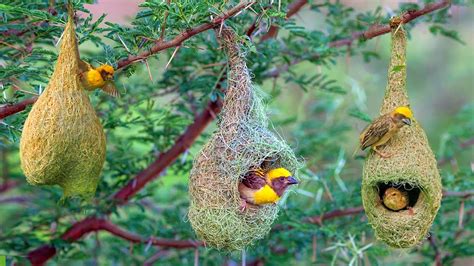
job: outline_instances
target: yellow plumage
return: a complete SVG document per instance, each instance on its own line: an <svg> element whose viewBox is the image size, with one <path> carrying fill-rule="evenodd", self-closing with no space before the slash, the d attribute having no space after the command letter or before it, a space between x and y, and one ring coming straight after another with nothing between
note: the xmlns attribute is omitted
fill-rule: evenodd
<svg viewBox="0 0 474 266"><path fill-rule="evenodd" d="M114 84L113 79L114 73L114 69L111 65L104 64L96 68L93 67L89 64L81 60L79 64L81 69L82 73L80 73L82 83L85 89L91 91L91 90L100 89L112 96L117 97L120 95Z"/></svg>
<svg viewBox="0 0 474 266"><path fill-rule="evenodd" d="M257 205L276 203L284 193L288 186L299 183L297 181L287 169L283 168L276 168L265 172L261 169L250 171L239 184L239 189L240 195L243 201L243 209L245 209L246 203Z"/></svg>
<svg viewBox="0 0 474 266"><path fill-rule="evenodd" d="M389 187L384 193L383 198L383 202L385 206L389 209L394 211L398 211L407 207L409 200L408 193L392 187Z"/></svg>
<svg viewBox="0 0 474 266"><path fill-rule="evenodd" d="M280 198L276 193L269 185L265 185L264 187L257 191L253 194L254 203L257 205L272 203L273 203L277 202Z"/></svg>

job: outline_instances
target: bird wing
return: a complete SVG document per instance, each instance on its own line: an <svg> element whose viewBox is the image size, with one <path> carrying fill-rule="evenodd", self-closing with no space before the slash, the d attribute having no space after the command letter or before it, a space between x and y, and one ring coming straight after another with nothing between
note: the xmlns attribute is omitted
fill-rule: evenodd
<svg viewBox="0 0 474 266"><path fill-rule="evenodd" d="M366 127L362 133L361 132L360 139L361 149L364 150L368 147L369 147L378 142L383 136L387 134L390 128L390 119L389 115L385 115L378 118L373 122Z"/></svg>
<svg viewBox="0 0 474 266"><path fill-rule="evenodd" d="M115 86L116 85L112 82L114 81L106 81L106 83L102 88L103 91L108 94L114 97L120 97L120 93L119 92Z"/></svg>
<svg viewBox="0 0 474 266"><path fill-rule="evenodd" d="M259 173L254 171L251 171L247 173L242 180L242 184L243 184L249 188L254 189L259 189L266 185L266 181L264 177Z"/></svg>
<svg viewBox="0 0 474 266"><path fill-rule="evenodd" d="M93 68L90 64L82 60L79 60L79 68L81 72L86 72Z"/></svg>

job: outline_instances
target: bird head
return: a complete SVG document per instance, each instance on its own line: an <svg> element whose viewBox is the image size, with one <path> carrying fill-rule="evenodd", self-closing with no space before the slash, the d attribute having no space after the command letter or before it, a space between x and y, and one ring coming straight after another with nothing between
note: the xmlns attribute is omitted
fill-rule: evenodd
<svg viewBox="0 0 474 266"><path fill-rule="evenodd" d="M401 127L405 125L411 125L413 117L413 113L412 112L408 106L399 106L401 107L397 107L391 114L392 119Z"/></svg>
<svg viewBox="0 0 474 266"><path fill-rule="evenodd" d="M282 196L286 189L291 185L298 184L298 182L287 169L283 168L274 168L276 169L269 170L266 174L266 179L269 186L280 196Z"/></svg>
<svg viewBox="0 0 474 266"><path fill-rule="evenodd" d="M111 66L107 64L104 64L100 66L96 69L99 71L101 75L104 80L113 80L114 72L114 68Z"/></svg>

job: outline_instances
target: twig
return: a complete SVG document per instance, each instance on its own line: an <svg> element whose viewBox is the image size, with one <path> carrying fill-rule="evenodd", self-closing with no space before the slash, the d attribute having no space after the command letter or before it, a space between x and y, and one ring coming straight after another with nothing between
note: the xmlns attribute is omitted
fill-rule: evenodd
<svg viewBox="0 0 474 266"><path fill-rule="evenodd" d="M144 59L165 49L181 45L184 41L197 34L210 29L221 24L224 21L232 17L241 11L247 8L255 3L255 1L251 1L249 2L245 1L227 11L222 15L214 19L210 22L201 25L189 30L183 31L170 41L159 41L152 47L147 51L134 56L129 56L128 58L121 60L117 63L117 69L123 68L133 63Z"/></svg>
<svg viewBox="0 0 474 266"><path fill-rule="evenodd" d="M33 104L37 99L37 97L33 97L12 105L7 105L9 104L0 107L0 119L2 119L8 116L22 111L25 110L27 106Z"/></svg>
<svg viewBox="0 0 474 266"><path fill-rule="evenodd" d="M390 32L390 25L373 25L367 30L353 33L349 38L333 41L328 44L329 47L334 48L348 45L352 44L356 40L367 40ZM402 16L403 24L405 24L421 16L435 11L441 9L445 8L450 5L450 0L444 0L439 2L428 4L423 8L419 10L408 12ZM306 59L298 59L292 61L288 64L283 65L272 69L263 74L264 77L278 77L282 72L286 72L291 65L298 64ZM320 54L315 54L310 58L319 58Z"/></svg>
<svg viewBox="0 0 474 266"><path fill-rule="evenodd" d="M288 5L288 10L286 15L286 19L290 18L291 17L300 11L302 7L306 5L308 2L308 0L296 0L294 1ZM271 24L269 31L266 34L262 36L260 40L263 41L271 38L275 38L277 36L279 27Z"/></svg>
<svg viewBox="0 0 474 266"><path fill-rule="evenodd" d="M61 238L66 241L74 241L92 232L101 231L106 231L116 236L126 240L132 243L147 243L149 240L124 230L118 227L107 220L93 217L89 217L77 223L63 234ZM195 248L204 244L200 241L188 240L184 240L164 239L152 238L151 245L178 249ZM42 265L56 253L56 249L50 245L46 245L29 253L27 257L33 265Z"/></svg>
<svg viewBox="0 0 474 266"><path fill-rule="evenodd" d="M438 247L437 246L434 238L433 235L430 235L428 238L429 242L431 246L435 252L435 265L438 266L442 266L442 259L441 254Z"/></svg>

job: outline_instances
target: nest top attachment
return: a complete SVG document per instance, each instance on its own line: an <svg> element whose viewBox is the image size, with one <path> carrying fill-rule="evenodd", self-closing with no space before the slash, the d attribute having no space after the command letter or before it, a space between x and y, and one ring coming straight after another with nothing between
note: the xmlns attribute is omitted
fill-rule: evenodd
<svg viewBox="0 0 474 266"><path fill-rule="evenodd" d="M207 245L218 249L230 251L241 250L255 241L264 237L269 231L274 220L277 216L279 206L272 204L250 207L241 213L240 206L241 202L238 186L239 182L249 170L258 168L265 164L268 168L283 167L295 173L299 167L299 163L289 146L280 138L268 129L268 119L260 96L252 84L244 56L240 48L238 37L231 29L225 27L220 31L215 32L227 54L228 60L228 87L226 91L223 108L218 124L218 128L196 158L190 175L190 195L191 203L189 211L189 219L192 226L199 238L205 241Z"/></svg>
<svg viewBox="0 0 474 266"><path fill-rule="evenodd" d="M376 237L394 248L408 248L420 243L426 236L440 206L442 193L441 186L441 181L434 155L430 147L425 132L414 118L412 125L404 127L381 148L384 152L393 155L389 158L383 158L375 153L368 153L363 172L362 191L363 204L369 221L376 233ZM406 35L399 17L391 20L392 34L392 48L391 59L388 74L388 83L382 106L380 110L381 115L390 112L399 106L409 106L409 101L406 86ZM381 200L386 190L391 187L396 188L409 198L406 208L395 211L388 209Z"/></svg>

